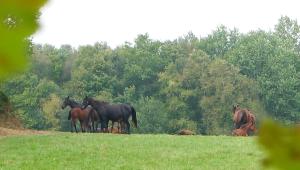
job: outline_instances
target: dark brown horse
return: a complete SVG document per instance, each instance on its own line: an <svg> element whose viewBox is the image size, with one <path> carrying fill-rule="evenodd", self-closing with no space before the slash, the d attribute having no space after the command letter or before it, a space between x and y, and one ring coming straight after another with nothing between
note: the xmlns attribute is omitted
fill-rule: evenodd
<svg viewBox="0 0 300 170"><path fill-rule="evenodd" d="M90 123L91 122L92 125L91 126L92 132L97 132L98 125L101 121L100 122L100 118L96 111L92 108L90 108L91 110L89 113L88 119Z"/></svg>
<svg viewBox="0 0 300 170"><path fill-rule="evenodd" d="M101 123L101 131L105 131L108 132L108 123L110 119L112 121L112 125L116 122L120 122L125 124L128 135L130 132L130 128L129 117L132 116L133 124L134 122L135 127L137 127L137 122L136 113L135 109L131 106L127 104L111 104L107 102L94 100L94 99L89 97L85 97L83 101L83 108L85 108L89 105L93 107L96 110L100 117Z"/></svg>
<svg viewBox="0 0 300 170"><path fill-rule="evenodd" d="M256 125L256 119L254 114L248 109L242 109L238 106L240 105L235 105L237 106L233 106L233 118L235 129L241 129L241 130L236 131L240 133L243 131L247 133L248 136L248 132L251 131L255 132L256 130L255 123Z"/></svg>
<svg viewBox="0 0 300 170"><path fill-rule="evenodd" d="M93 109L91 108L89 108L81 109L81 105L73 100L72 101L69 97L69 95L64 101L62 105L62 109L66 108L64 107L70 106L71 110L69 111L68 120L72 119L71 120L71 132L73 132L73 127L74 127L76 132L78 132L76 126L77 119L80 123L82 133L83 132L84 132L91 128L90 126L90 122L93 115L97 115Z"/></svg>

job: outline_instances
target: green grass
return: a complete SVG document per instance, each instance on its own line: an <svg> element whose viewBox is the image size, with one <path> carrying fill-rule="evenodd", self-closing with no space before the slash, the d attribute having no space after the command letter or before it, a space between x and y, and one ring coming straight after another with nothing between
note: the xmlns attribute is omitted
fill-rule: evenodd
<svg viewBox="0 0 300 170"><path fill-rule="evenodd" d="M204 136L184 136L162 135L124 135L102 134L89 134L53 133L55 134L44 135L5 137L0 138L0 169L40 169L38 170L47 169L51 170L56 169L126 169L130 170L137 169L159 169L161 170L170 169L174 170L179 169L216 170L220 169L229 170L255 170L260 169L260 161L263 157L263 153L259 149L256 143L256 138L252 137Z"/></svg>

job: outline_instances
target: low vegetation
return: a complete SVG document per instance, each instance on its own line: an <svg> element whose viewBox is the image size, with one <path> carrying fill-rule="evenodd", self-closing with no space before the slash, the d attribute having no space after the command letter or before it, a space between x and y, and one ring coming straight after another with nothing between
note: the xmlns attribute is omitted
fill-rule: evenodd
<svg viewBox="0 0 300 170"><path fill-rule="evenodd" d="M223 169L238 170L243 169L252 170L256 170L260 168L260 162L264 156L256 144L256 137L250 137L208 136L201 136L197 135L193 136L163 135L124 135L102 134L96 134L54 133L55 134L28 136L4 137L0 137L0 169L103 169L126 169L130 170L137 169L190 169L213 170Z"/></svg>

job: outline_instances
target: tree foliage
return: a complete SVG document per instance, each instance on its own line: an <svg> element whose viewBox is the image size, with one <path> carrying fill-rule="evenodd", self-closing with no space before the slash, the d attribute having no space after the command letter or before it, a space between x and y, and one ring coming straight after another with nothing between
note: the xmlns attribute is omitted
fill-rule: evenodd
<svg viewBox="0 0 300 170"><path fill-rule="evenodd" d="M300 102L300 82L299 27L297 22L286 17L281 17L273 32L267 32L259 30L243 34L239 33L236 29L230 30L222 25L206 37L198 38L191 33L174 40L163 41L153 40L146 34L138 36L133 43L126 43L114 49L110 48L105 42L96 43L92 45L81 46L75 49L68 45L64 45L59 48L49 45L34 44L31 56L32 61L31 66L26 73L1 84L1 88L10 98L16 113L20 116L27 127L42 129L52 128L64 130L69 130L69 123L67 119L68 109L60 110L60 101L68 95L80 102L85 95L115 103L129 103L136 108L140 127L134 132L143 133L174 133L181 129L186 128L201 134L229 134L233 128L231 108L234 103L250 109L257 117L259 121L262 116L270 116L289 124L299 122Z"/></svg>

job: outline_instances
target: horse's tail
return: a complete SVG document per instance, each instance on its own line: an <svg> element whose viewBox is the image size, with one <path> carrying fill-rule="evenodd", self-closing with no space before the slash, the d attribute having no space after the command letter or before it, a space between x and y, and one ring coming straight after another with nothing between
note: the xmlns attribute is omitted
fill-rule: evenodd
<svg viewBox="0 0 300 170"><path fill-rule="evenodd" d="M136 113L135 109L131 106L129 107L131 107L132 119L134 123L135 127L137 127L137 122Z"/></svg>

